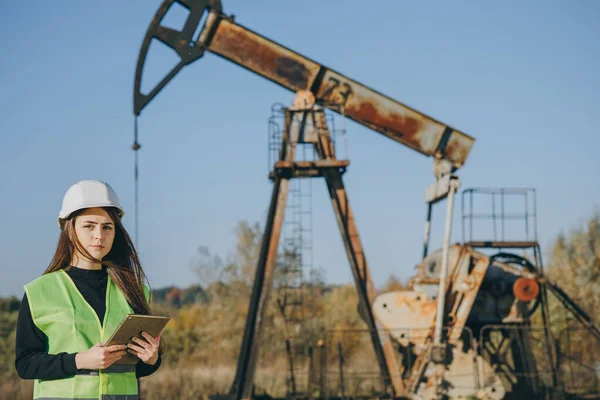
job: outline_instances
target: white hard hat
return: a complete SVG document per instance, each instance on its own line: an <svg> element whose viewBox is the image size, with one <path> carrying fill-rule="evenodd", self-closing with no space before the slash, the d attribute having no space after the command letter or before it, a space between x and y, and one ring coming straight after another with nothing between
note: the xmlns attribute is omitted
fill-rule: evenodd
<svg viewBox="0 0 600 400"><path fill-rule="evenodd" d="M119 209L121 219L125 213L119 204L119 200L117 195L113 188L108 184L104 182L96 180L82 180L71 186L67 191L63 199L61 208L58 219L59 227L63 229L66 219L75 211L87 208L100 207L114 207Z"/></svg>

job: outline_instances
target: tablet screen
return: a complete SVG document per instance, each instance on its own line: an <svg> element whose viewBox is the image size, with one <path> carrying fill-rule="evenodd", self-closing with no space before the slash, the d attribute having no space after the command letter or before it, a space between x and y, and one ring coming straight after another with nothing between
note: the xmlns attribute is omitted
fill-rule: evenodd
<svg viewBox="0 0 600 400"><path fill-rule="evenodd" d="M161 332L170 320L170 316L160 316L142 315L130 314L126 316L107 342L105 346L118 345L125 345L131 342L132 337L137 337L145 340L141 334L142 332L146 332L152 336L157 338ZM128 353L119 360L114 364L135 364L140 360L135 356Z"/></svg>

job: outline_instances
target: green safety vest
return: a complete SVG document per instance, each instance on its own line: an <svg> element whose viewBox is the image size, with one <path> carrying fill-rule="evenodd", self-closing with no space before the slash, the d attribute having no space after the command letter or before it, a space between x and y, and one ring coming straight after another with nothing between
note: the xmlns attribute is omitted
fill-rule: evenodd
<svg viewBox="0 0 600 400"><path fill-rule="evenodd" d="M106 342L125 316L134 313L125 297L109 276L106 291L106 310L102 324L95 311L83 297L71 279L63 269L42 276L29 283L25 287L33 322L47 336L47 352L52 355L62 352L77 353L86 351L98 342ZM134 365L114 364L103 370L81 370L74 376L62 379L52 380L35 379L34 384L34 399L45 400L74 399L97 400L138 400L138 387ZM149 299L149 291L145 286L145 297Z"/></svg>

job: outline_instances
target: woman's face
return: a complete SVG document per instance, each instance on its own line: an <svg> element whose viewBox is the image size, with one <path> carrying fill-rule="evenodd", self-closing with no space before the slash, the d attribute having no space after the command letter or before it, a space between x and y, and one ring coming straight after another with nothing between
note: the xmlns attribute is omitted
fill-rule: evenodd
<svg viewBox="0 0 600 400"><path fill-rule="evenodd" d="M90 208L83 211L75 220L75 233L82 247L93 257L98 260L102 260L104 256L108 254L112 247L115 236L115 227L112 220L104 209L100 208Z"/></svg>

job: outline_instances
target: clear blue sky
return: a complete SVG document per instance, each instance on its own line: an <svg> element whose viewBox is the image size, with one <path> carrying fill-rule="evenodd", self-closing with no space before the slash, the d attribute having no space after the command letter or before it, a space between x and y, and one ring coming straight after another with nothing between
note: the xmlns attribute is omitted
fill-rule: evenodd
<svg viewBox="0 0 600 400"><path fill-rule="evenodd" d="M477 138L461 177L463 187L486 186L534 187L538 190L539 240L546 248L557 233L585 220L600 205L598 111L600 107L600 1L415 2L387 1L368 3L361 1L261 1L223 0L224 10L243 25ZM132 90L136 60L144 34L161 0L96 1L0 1L0 158L2 222L0 232L1 273L0 295L22 295L22 286L42 273L50 260L59 234L56 219L64 191L79 179L102 179L117 189L126 210L125 225L133 232L133 133ZM235 247L234 227L240 219L264 222L271 191L267 161L267 122L273 102L291 103L293 94L210 53L183 71L144 111L140 119L141 217L140 253L153 287L196 283L189 264L200 244L224 256ZM357 124L347 123L350 167L345 179L374 279L380 286L391 273L407 278L420 258L424 217L423 190L432 181L431 160ZM325 267L329 282L350 282L351 275L323 181L313 181L315 265ZM441 245L442 208L436 210L433 247ZM151 59L150 78L168 61ZM461 240L458 223L452 241Z"/></svg>

